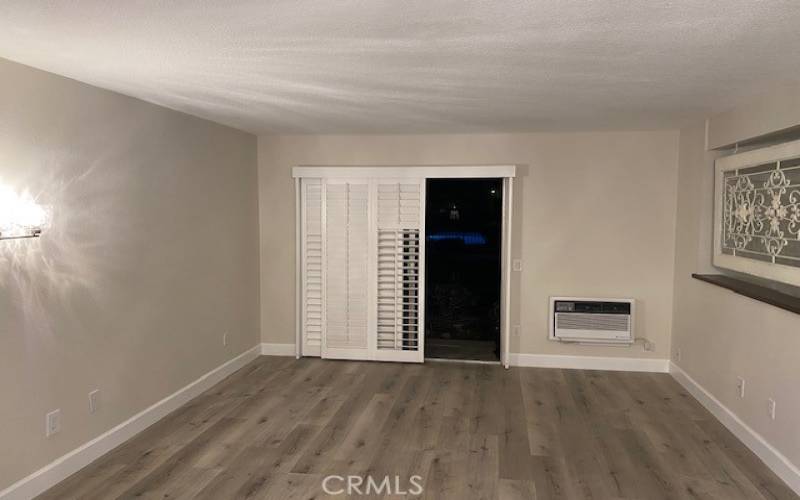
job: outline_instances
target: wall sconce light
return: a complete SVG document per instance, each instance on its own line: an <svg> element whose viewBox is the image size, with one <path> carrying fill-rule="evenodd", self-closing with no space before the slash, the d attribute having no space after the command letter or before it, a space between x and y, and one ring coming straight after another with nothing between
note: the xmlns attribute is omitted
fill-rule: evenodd
<svg viewBox="0 0 800 500"><path fill-rule="evenodd" d="M34 199L27 193L19 194L7 186L0 184L0 240L12 239L31 238L39 237L48 219L48 211L42 206L36 203Z"/></svg>

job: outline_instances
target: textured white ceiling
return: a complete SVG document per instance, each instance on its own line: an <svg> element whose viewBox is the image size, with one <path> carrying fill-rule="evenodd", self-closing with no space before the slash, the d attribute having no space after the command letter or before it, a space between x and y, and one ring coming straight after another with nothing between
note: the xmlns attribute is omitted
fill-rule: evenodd
<svg viewBox="0 0 800 500"><path fill-rule="evenodd" d="M0 1L0 56L257 133L293 133L519 131L665 127L711 111L719 111L769 86L800 81L800 0L329 0L8 0Z"/></svg>

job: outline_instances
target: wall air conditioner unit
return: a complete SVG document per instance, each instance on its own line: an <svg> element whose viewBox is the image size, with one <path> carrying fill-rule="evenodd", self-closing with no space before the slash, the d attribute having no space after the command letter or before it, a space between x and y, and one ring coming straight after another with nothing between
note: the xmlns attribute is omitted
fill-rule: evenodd
<svg viewBox="0 0 800 500"><path fill-rule="evenodd" d="M551 297L549 318L550 322L549 331L550 339L565 342L601 344L629 345L634 342L633 327L635 304L634 299L611 299L560 297Z"/></svg>

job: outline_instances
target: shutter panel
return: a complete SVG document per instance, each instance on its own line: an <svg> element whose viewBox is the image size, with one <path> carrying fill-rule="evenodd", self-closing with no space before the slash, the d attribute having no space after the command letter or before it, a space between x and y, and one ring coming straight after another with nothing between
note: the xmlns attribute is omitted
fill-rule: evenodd
<svg viewBox="0 0 800 500"><path fill-rule="evenodd" d="M369 184L365 181L337 181L329 180L325 188L325 332L322 353L324 357L336 357L352 359L369 359L368 338L369 262L369 228Z"/></svg>
<svg viewBox="0 0 800 500"><path fill-rule="evenodd" d="M424 357L423 313L424 299L424 179L325 179L303 178L301 185L301 285L302 355L330 358L422 362Z"/></svg>
<svg viewBox="0 0 800 500"><path fill-rule="evenodd" d="M320 356L323 324L323 234L322 205L322 183L320 179L307 178L302 180L301 190L302 200L302 224L301 253L302 299L301 303L302 333L302 354L306 356Z"/></svg>
<svg viewBox="0 0 800 500"><path fill-rule="evenodd" d="M395 181L379 179L377 185L377 285L376 304L377 312L376 359L399 361L422 361L424 357L422 318L423 310L423 242L419 239L424 233L424 182L420 180L401 180Z"/></svg>

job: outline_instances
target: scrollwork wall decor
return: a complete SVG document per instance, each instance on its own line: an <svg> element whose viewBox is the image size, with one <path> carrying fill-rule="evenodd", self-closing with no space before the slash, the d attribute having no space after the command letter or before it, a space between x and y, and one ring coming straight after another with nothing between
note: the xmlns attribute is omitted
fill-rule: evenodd
<svg viewBox="0 0 800 500"><path fill-rule="evenodd" d="M793 284L800 285L800 141L717 159L717 201L715 255L714 263L718 266ZM794 271L781 271L791 267Z"/></svg>

